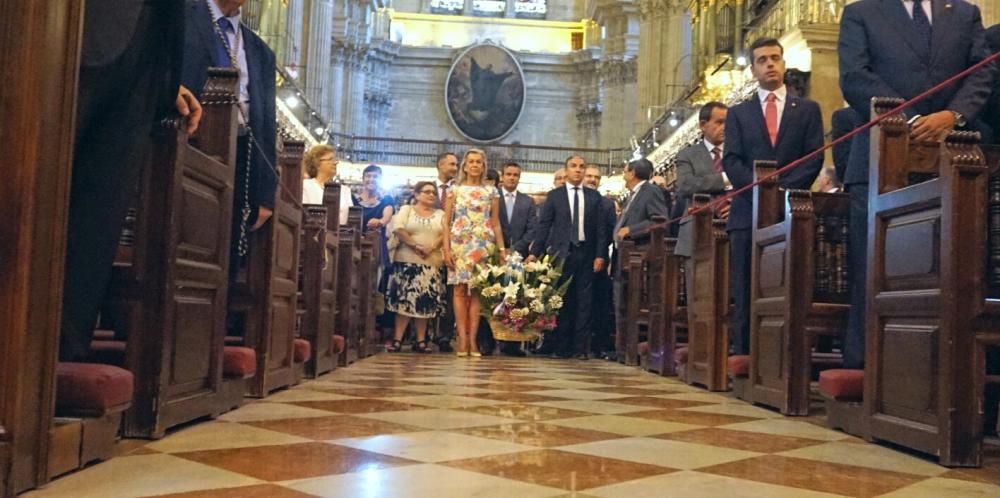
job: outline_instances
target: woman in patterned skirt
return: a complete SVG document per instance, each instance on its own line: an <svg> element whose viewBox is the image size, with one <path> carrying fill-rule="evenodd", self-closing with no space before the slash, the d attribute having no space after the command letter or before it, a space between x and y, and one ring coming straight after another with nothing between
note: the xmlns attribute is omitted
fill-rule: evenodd
<svg viewBox="0 0 1000 498"><path fill-rule="evenodd" d="M388 282L386 296L386 309L396 314L395 319L394 339L388 351L397 352L401 350L401 341L411 319L415 322L417 341L413 348L413 352L430 353L426 336L428 320L438 315L443 309L445 289L445 280L441 248L444 238L443 211L437 208L437 189L432 182L423 181L416 184L414 191L415 203L402 208L392 219L393 232L400 244L394 249L392 269Z"/></svg>
<svg viewBox="0 0 1000 498"><path fill-rule="evenodd" d="M497 250L505 252L499 218L499 195L497 189L486 178L486 154L480 149L470 149L464 154L455 188L451 189L445 204L444 225L445 232L444 259L449 269L448 284L454 285L453 295L456 326L458 338L457 355L461 357L470 355L476 357L481 356L475 340L479 322L480 304L477 297L472 296L468 285L477 264L487 261Z"/></svg>

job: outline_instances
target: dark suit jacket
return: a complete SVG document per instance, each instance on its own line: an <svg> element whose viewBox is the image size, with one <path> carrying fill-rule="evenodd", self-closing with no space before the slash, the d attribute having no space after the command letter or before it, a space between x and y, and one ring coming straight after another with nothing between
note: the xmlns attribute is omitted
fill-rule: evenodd
<svg viewBox="0 0 1000 498"><path fill-rule="evenodd" d="M675 184L679 207L672 212L673 217L684 216L688 202L694 193L703 193L718 194L724 191L725 185L721 174L715 171L712 155L705 146L702 140L679 151L676 157L676 180ZM683 256L691 256L693 250L691 246L693 234L692 218L687 218L680 223L675 250L675 254Z"/></svg>
<svg viewBox="0 0 1000 498"><path fill-rule="evenodd" d="M518 252L523 256L527 256L533 230L537 220L534 202L529 195L517 192L511 221L507 219L505 192L501 187L500 192L500 223L506 247Z"/></svg>
<svg viewBox="0 0 1000 498"><path fill-rule="evenodd" d="M845 7L842 17L838 49L842 93L851 107L865 120L869 119L871 98L879 96L910 99L980 61L988 56L979 7L962 0L932 0L932 36L930 53L921 47L919 35L912 25L912 20L900 0L862 0ZM971 75L961 82L946 88L904 111L907 116L925 115L947 109L959 112L971 123L979 114L989 94L996 69L989 67ZM868 183L869 133L861 133L853 140L849 163L844 180L845 184Z"/></svg>
<svg viewBox="0 0 1000 498"><path fill-rule="evenodd" d="M269 47L250 29L241 25L247 61L249 101L249 123L260 149L253 148L249 193L251 206L273 208L277 184L277 175L271 168L276 162L275 56ZM221 42L213 28L211 14L204 0L189 0L187 4L184 63L182 83L200 98L207 78L207 69L215 65L214 56L217 44Z"/></svg>
<svg viewBox="0 0 1000 498"><path fill-rule="evenodd" d="M992 93L985 108L981 113L981 115L991 129L992 133L992 140L986 139L984 141L996 144L1000 144L1000 69L998 69L993 86ZM986 39L991 53L995 53L1000 52L1000 24L989 27L986 31Z"/></svg>
<svg viewBox="0 0 1000 498"><path fill-rule="evenodd" d="M760 101L756 91L751 98L731 108L728 113L725 128L725 147L723 161L724 169L734 188L738 189L754 182L753 162L757 160L774 160L782 167L824 145L822 114L819 105L812 100L792 96L789 92L780 123L776 146L771 146ZM821 169L824 158L822 154L781 175L778 180L785 188L808 189ZM752 191L748 190L733 199L727 226L729 230L751 228L753 212Z"/></svg>
<svg viewBox="0 0 1000 498"><path fill-rule="evenodd" d="M164 0L150 4L142 0L88 0L84 12L84 27L81 48L81 67L98 68L112 65L137 38L136 28L144 6L150 9L149 15L155 19L154 24L162 28L162 40L165 44L166 59L159 61L166 70L159 74L158 88L143 90L152 95L157 95L161 101L157 103L158 115L164 115L175 107L175 100L180 82L184 45L184 8L182 2ZM159 34L141 33L146 36Z"/></svg>
<svg viewBox="0 0 1000 498"><path fill-rule="evenodd" d="M572 236L572 218L567 191L571 186L568 182L565 187L554 189L548 193L547 197L541 208L538 224L534 232L534 241L530 252L538 258L547 252L564 259L569 255ZM607 260L610 235L607 231L602 214L602 196L595 190L580 186L584 208L584 232L587 244L582 247L594 251L593 258L600 257Z"/></svg>
<svg viewBox="0 0 1000 498"><path fill-rule="evenodd" d="M831 141L837 140L863 124L864 122L858 113L849 107L839 109L832 114L831 119ZM832 147L832 152L833 160L837 178L840 182L844 181L845 176L848 165L853 138Z"/></svg>
<svg viewBox="0 0 1000 498"><path fill-rule="evenodd" d="M628 227L630 232L629 239L641 239L646 236L653 223L652 218L658 216L666 219L670 216L666 201L666 195L661 188L647 181L641 185L633 195L632 199L626 203L621 216L615 227Z"/></svg>

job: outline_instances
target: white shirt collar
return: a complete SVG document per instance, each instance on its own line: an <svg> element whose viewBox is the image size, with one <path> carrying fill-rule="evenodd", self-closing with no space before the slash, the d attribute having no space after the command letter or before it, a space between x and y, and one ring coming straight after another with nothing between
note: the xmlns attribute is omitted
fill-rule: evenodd
<svg viewBox="0 0 1000 498"><path fill-rule="evenodd" d="M501 187L501 191L505 196L510 195L515 195L519 192L515 189L514 191L507 191L502 185Z"/></svg>
<svg viewBox="0 0 1000 498"><path fill-rule="evenodd" d="M238 31L238 26L240 25L241 17L241 11L238 11L236 15L228 17L224 15L214 0L206 0L212 15L213 22L218 23L219 18L226 17L231 22L234 29Z"/></svg>
<svg viewBox="0 0 1000 498"><path fill-rule="evenodd" d="M777 104L781 105L786 99L787 93L787 87L783 85L775 91L771 91L760 88L758 88L757 93L761 104L765 103L768 95L772 93L776 95Z"/></svg>
<svg viewBox="0 0 1000 498"><path fill-rule="evenodd" d="M642 180L631 189L631 191L633 194L637 192L647 181L646 180Z"/></svg>
<svg viewBox="0 0 1000 498"><path fill-rule="evenodd" d="M576 186L572 184L567 181L565 184L565 188L566 188L568 192L572 193L572 189L579 187L581 190L585 188L583 184L577 185Z"/></svg>
<svg viewBox="0 0 1000 498"><path fill-rule="evenodd" d="M703 144L709 152L711 154L713 150L717 147L720 151L720 152L724 150L724 143L722 144L717 145L719 146L714 145L706 139L703 139Z"/></svg>

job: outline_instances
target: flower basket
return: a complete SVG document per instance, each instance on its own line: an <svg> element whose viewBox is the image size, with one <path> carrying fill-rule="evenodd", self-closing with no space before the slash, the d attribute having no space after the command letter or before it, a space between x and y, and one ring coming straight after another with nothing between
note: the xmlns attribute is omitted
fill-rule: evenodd
<svg viewBox="0 0 1000 498"><path fill-rule="evenodd" d="M488 319L494 339L501 341L520 342L531 342L536 340L543 334L544 330L536 327L525 326L519 331L518 331L496 319Z"/></svg>
<svg viewBox="0 0 1000 498"><path fill-rule="evenodd" d="M562 299L569 284L568 279L562 279L562 264L547 256L540 261L524 262L518 254L514 253L500 261L499 254L489 260L476 266L469 284L474 289L480 302L483 316L489 321L495 339L514 342L527 342L536 340L547 331L555 328L558 314L563 305Z"/></svg>

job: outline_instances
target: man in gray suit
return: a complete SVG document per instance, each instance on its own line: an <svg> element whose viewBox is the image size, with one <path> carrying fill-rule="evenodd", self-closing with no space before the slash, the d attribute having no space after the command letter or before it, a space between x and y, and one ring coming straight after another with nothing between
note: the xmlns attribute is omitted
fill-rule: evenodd
<svg viewBox="0 0 1000 498"><path fill-rule="evenodd" d="M505 246L519 253L526 258L528 254L528 247L531 240L530 236L536 222L536 211L534 203L531 197L518 191L518 187L522 169L520 165L515 162L509 162L503 165L501 173L501 214L500 218L503 235L505 239Z"/></svg>
<svg viewBox="0 0 1000 498"><path fill-rule="evenodd" d="M677 203L684 206L674 211L680 215L686 214L686 207L694 193L720 194L724 192L727 183L722 167L722 161L725 133L725 125L728 109L726 105L715 100L703 105L699 112L699 126L703 135L702 140L681 150L676 157L676 183ZM686 289L688 296L693 296L693 233L694 225L690 217L681 221L675 249L676 255L685 257ZM717 209L717 215L724 219L728 217L729 207L728 203Z"/></svg>
<svg viewBox="0 0 1000 498"><path fill-rule="evenodd" d="M657 216L667 219L668 213L665 197L659 187L649 182L653 171L653 167L651 162L644 158L629 162L626 166L624 172L625 183L631 194L615 227L614 238L617 243L627 237L635 240L639 243L643 242L653 224L652 217Z"/></svg>
<svg viewBox="0 0 1000 498"><path fill-rule="evenodd" d="M870 102L873 97L894 97L910 99L988 57L988 52L979 8L963 0L861 0L844 7L838 46L841 91L845 99L864 121L870 119ZM868 197L870 138L868 133L861 133L852 140L844 181L851 202L850 218L849 262L851 277L851 304L844 344L844 368L862 368L864 361ZM973 123L986 103L995 75L995 67L986 67L903 111L912 124L911 138L920 141L938 141L951 129Z"/></svg>

